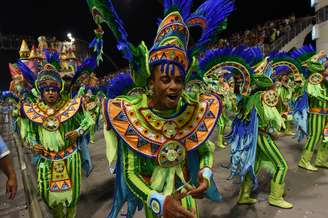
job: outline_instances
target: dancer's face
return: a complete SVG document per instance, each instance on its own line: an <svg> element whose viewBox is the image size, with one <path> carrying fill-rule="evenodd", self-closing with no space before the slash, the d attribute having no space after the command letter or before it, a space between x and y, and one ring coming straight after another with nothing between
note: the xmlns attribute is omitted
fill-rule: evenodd
<svg viewBox="0 0 328 218"><path fill-rule="evenodd" d="M42 92L43 101L48 105L50 106L54 105L58 101L60 97L59 92L56 88L52 88L54 87L54 83L53 85L52 81L47 81L48 88L44 89Z"/></svg>
<svg viewBox="0 0 328 218"><path fill-rule="evenodd" d="M174 69L170 69L171 71L174 70L173 76L171 72L167 73L161 71L161 67L162 66L158 65L154 67L152 79L149 82L150 88L153 92L152 101L154 107L161 110L173 109L177 108L179 100L181 96L184 86L184 80L177 66L174 66Z"/></svg>

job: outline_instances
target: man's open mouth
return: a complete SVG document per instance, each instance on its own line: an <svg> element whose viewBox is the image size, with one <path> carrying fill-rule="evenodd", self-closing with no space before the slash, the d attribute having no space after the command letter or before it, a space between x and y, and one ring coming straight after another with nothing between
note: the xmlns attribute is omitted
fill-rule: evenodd
<svg viewBox="0 0 328 218"><path fill-rule="evenodd" d="M178 94L168 94L167 96L170 100L175 101L178 99Z"/></svg>

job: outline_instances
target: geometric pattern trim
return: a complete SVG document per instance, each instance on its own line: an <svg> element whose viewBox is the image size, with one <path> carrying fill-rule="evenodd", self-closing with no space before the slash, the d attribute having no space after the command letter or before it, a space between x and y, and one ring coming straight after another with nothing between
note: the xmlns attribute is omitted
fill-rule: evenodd
<svg viewBox="0 0 328 218"><path fill-rule="evenodd" d="M222 104L220 99L217 95L211 94L204 94L199 97L199 103L193 104L188 104L185 108L183 112L174 117L167 119L160 117L147 108L139 108L135 105L131 105L127 100L119 99L113 99L106 102L106 115L109 119L110 124L115 130L124 140L130 148L144 155L155 158L163 145L171 140L181 142L187 151L193 150L204 142L209 136L215 127L222 110ZM165 133L170 132L170 134Z"/></svg>
<svg viewBox="0 0 328 218"><path fill-rule="evenodd" d="M41 108L38 103L24 103L22 107L22 109L27 118L33 122L42 125L47 118L50 117L54 117L61 123L62 123L73 117L78 111L81 105L81 99L82 98L78 97L77 98L71 99L66 102L63 107L62 107L57 111L54 112L48 109L46 111L42 109Z"/></svg>

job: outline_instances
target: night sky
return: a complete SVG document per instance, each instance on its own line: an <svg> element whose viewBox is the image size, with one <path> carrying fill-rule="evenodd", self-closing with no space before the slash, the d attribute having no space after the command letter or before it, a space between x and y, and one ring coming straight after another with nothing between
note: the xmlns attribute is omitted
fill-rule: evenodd
<svg viewBox="0 0 328 218"><path fill-rule="evenodd" d="M40 35L55 36L59 39L65 40L68 32L72 33L74 37L89 41L93 39L93 30L95 27L88 9L86 1L82 0L32 0L26 1L12 0L8 1L1 1L0 14L0 32L5 35L8 34L18 34L33 35L36 37ZM288 16L293 13L298 17L313 15L313 10L310 6L310 0L273 0L269 1L265 0L236 0L236 9L230 17L228 21L228 30L224 35L263 23L268 20ZM157 18L162 16L162 9L160 0L112 0L120 16L124 22L131 42L138 43L143 39L149 47L155 37ZM9 83L10 77L7 67L8 62L14 62L19 57L16 51L0 51L0 90L7 89ZM121 59L119 54L115 48L115 41L108 29L105 36L105 53L117 62L118 66L125 66L126 63ZM107 72L114 70L113 66L109 63L106 59L98 71ZM196 7L203 1L199 0L194 0Z"/></svg>

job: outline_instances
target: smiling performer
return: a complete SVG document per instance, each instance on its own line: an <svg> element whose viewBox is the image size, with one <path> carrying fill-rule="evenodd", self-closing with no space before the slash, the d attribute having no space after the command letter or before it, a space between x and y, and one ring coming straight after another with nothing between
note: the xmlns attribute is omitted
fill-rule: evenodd
<svg viewBox="0 0 328 218"><path fill-rule="evenodd" d="M209 143L207 139L215 127L217 120L220 115L222 106L218 97L214 95L189 95L183 93L184 85L190 76L193 66L196 62L194 57L211 41L217 33L225 27L225 19L232 10L233 5L230 1L214 0L205 1L192 15L190 12L192 1L172 1L164 0L165 17L161 22L153 45L149 52L143 42L137 48L127 42L122 23L117 16L110 1L93 1L88 2L95 20L98 25L102 22L108 23L118 40L118 47L129 61L133 80L137 87L148 87L148 95L121 96L104 102L104 116L106 120L105 137L110 147L108 156L112 157L117 148L117 156L115 198L112 210L108 217L116 217L124 202L128 199L128 212L127 217L132 217L136 207L129 199L133 200L130 194L125 195L117 192L125 185L129 189L124 191L130 193L144 205L146 218L163 216L168 218L183 217L199 217L195 198L206 196L213 200L221 200L212 177L212 170L214 151L214 145ZM204 29L201 38L195 45L192 50L188 48L189 34L188 26L199 25ZM102 43L98 35L94 42L97 50L102 51L96 46L97 42ZM97 33L101 32L99 26Z"/></svg>
<svg viewBox="0 0 328 218"><path fill-rule="evenodd" d="M43 199L51 209L54 217L75 217L76 213L76 207L80 192L81 164L80 151L78 150L77 139L85 133L94 122L90 114L83 112L81 105L81 98L66 99L62 94L64 87L64 83L55 67L49 64L45 64L38 75L35 85L39 95L35 103L29 102L23 102L21 110L22 117L25 121L20 128L21 132L22 140L30 145L32 150L40 156L37 162L38 188Z"/></svg>

